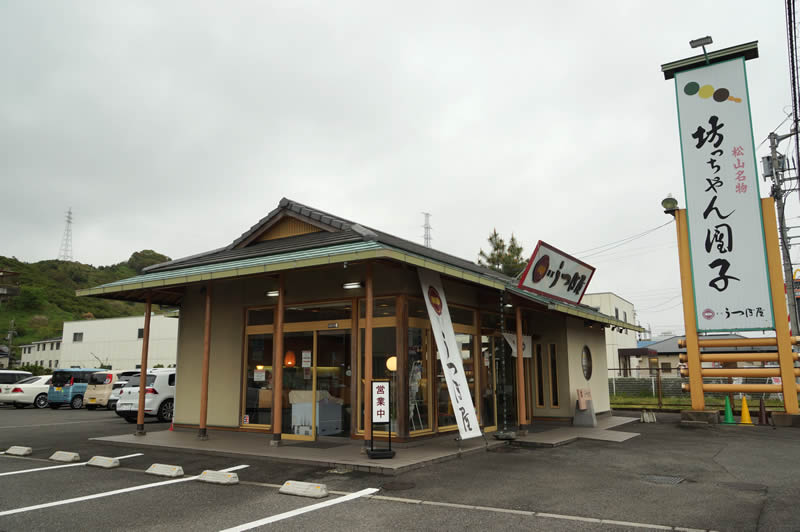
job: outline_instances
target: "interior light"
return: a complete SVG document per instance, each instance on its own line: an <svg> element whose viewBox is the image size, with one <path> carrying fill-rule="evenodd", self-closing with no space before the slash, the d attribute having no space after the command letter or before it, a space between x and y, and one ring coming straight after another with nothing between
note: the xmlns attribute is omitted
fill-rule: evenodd
<svg viewBox="0 0 800 532"><path fill-rule="evenodd" d="M390 356L386 361L386 367L388 371L392 371L393 372L397 370L397 357L395 356Z"/></svg>
<svg viewBox="0 0 800 532"><path fill-rule="evenodd" d="M264 370L265 366L263 365L257 365L256 368L258 370Z"/></svg>
<svg viewBox="0 0 800 532"><path fill-rule="evenodd" d="M287 367L294 367L296 364L296 357L294 352L290 350L286 352L284 359L284 365Z"/></svg>
<svg viewBox="0 0 800 532"><path fill-rule="evenodd" d="M361 282L349 282L343 284L343 288L346 289L357 289L362 287L362 286Z"/></svg>
<svg viewBox="0 0 800 532"><path fill-rule="evenodd" d="M279 295L279 291L278 290L275 290L271 291L267 291L266 294L267 297L276 297Z"/></svg>

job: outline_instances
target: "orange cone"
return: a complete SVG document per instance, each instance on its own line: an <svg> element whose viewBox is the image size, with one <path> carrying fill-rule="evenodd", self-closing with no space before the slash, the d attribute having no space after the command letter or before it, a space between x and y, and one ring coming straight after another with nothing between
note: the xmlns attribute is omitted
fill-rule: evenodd
<svg viewBox="0 0 800 532"><path fill-rule="evenodd" d="M740 424L749 425L753 425L746 400L746 396L743 395L742 398L741 415Z"/></svg>

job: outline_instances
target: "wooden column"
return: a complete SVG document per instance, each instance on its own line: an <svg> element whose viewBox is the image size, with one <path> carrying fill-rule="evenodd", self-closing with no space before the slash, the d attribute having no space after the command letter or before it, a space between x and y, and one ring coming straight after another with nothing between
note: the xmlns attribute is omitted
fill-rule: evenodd
<svg viewBox="0 0 800 532"><path fill-rule="evenodd" d="M526 419L525 396L524 367L523 355L522 322L522 312L518 302L515 306L516 313L516 323L515 323L517 351L516 371L517 375L517 398L518 424L521 428L525 423Z"/></svg>
<svg viewBox="0 0 800 532"><path fill-rule="evenodd" d="M782 381L785 412L789 414L798 414L798 395L789 327L788 322L788 310L785 303L787 290L790 304L794 304L793 286L784 288L784 281L778 239L778 230L774 202L773 198L764 198L762 200L763 225L769 270L774 323L776 335L779 364Z"/></svg>
<svg viewBox="0 0 800 532"><path fill-rule="evenodd" d="M207 439L207 425L208 391L210 355L211 333L211 283L208 283L205 288L205 304L204 327L203 355L201 385L200 410L200 415L198 437L203 440Z"/></svg>
<svg viewBox="0 0 800 532"><path fill-rule="evenodd" d="M395 389L393 393L396 402L397 414L397 432L399 437L407 437L409 433L408 427L409 423L408 362L408 314L407 295L403 294L396 297L396 346L397 366L394 382Z"/></svg>
<svg viewBox="0 0 800 532"><path fill-rule="evenodd" d="M360 377L359 369L359 358L360 354L359 349L360 334L358 298L351 299L351 320L352 325L351 334L351 352L350 357L351 383L349 389L351 410L351 420L350 427L351 437L357 435L360 416L358 409L360 393L359 381Z"/></svg>
<svg viewBox="0 0 800 532"><path fill-rule="evenodd" d="M146 392L146 379L148 359L150 327L150 321L152 298L152 293L148 291L146 299L144 326L140 368L139 399L137 414L137 425L135 435L142 436L146 434L144 427L144 415Z"/></svg>
<svg viewBox="0 0 800 532"><path fill-rule="evenodd" d="M693 411L700 411L705 410L705 405L702 380L700 355L698 339L696 318L694 306L694 294L689 246L687 214L685 209L680 209L675 212L676 228L677 232L680 270L687 353L687 364L689 372L691 405Z"/></svg>
<svg viewBox="0 0 800 532"><path fill-rule="evenodd" d="M373 298L373 272L372 263L367 263L366 268L365 334L364 351L364 400L363 404L364 412L364 441L371 441L372 437L372 422L371 418L372 412L370 398L371 400L371 383L373 372L373 307L374 303Z"/></svg>
<svg viewBox="0 0 800 532"><path fill-rule="evenodd" d="M481 348L480 311L474 311L473 327L475 332L473 343L473 363L474 393L475 409L479 426L482 426L482 422L483 418L482 414L483 404L483 384L481 378L482 367L483 362Z"/></svg>
<svg viewBox="0 0 800 532"><path fill-rule="evenodd" d="M281 438L282 426L282 416L283 378L284 336L283 332L284 322L285 298L285 278L283 272L279 276L279 290L277 306L274 316L273 357L273 401L272 418L273 440L278 442Z"/></svg>

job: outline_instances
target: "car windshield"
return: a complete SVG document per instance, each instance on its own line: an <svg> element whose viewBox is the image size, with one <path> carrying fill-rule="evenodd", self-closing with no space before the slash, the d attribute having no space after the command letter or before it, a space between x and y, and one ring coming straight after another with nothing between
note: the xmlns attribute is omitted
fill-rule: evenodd
<svg viewBox="0 0 800 532"><path fill-rule="evenodd" d="M63 371L61 372L54 372L52 380L52 385L58 387L64 386L69 382L72 377L72 372Z"/></svg>
<svg viewBox="0 0 800 532"><path fill-rule="evenodd" d="M17 382L16 384L29 384L34 383L38 381L40 377L36 376L32 377L30 377Z"/></svg>
<svg viewBox="0 0 800 532"><path fill-rule="evenodd" d="M91 375L89 380L89 384L96 385L101 385L106 383L106 379L110 379L110 374L106 373L96 373Z"/></svg>

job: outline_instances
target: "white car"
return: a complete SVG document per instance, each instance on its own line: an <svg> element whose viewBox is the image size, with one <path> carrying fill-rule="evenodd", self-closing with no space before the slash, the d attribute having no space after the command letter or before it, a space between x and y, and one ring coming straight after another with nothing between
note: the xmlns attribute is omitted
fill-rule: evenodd
<svg viewBox="0 0 800 532"><path fill-rule="evenodd" d="M43 376L32 376L12 384L6 384L0 385L0 402L13 404L17 408L24 408L25 406L32 405L37 408L45 408L49 405L47 397L52 375L45 375Z"/></svg>
<svg viewBox="0 0 800 532"><path fill-rule="evenodd" d="M145 416L156 416L160 421L165 422L172 420L174 406L176 369L164 369L162 370L150 370L146 375L145 387L146 391L145 400ZM120 397L116 404L116 413L130 423L136 423L137 419L139 403L139 388L140 378L134 377L120 390Z"/></svg>

